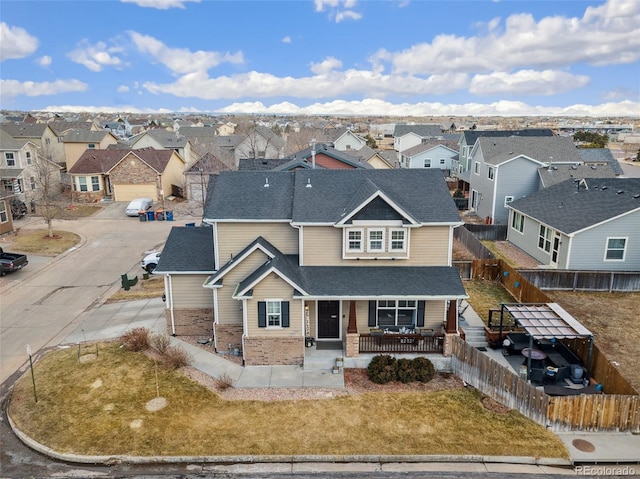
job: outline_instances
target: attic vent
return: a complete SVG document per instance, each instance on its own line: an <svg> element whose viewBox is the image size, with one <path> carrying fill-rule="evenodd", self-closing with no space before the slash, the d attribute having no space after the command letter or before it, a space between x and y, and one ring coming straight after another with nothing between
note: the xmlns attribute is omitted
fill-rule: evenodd
<svg viewBox="0 0 640 479"><path fill-rule="evenodd" d="M577 166L576 165L572 165L571 168L573 170L577 170Z"/></svg>
<svg viewBox="0 0 640 479"><path fill-rule="evenodd" d="M623 194L625 192L623 190L619 190L615 193L619 194Z"/></svg>
<svg viewBox="0 0 640 479"><path fill-rule="evenodd" d="M265 180L265 184L263 186L264 188L268 188L270 186L269 183L268 176Z"/></svg>
<svg viewBox="0 0 640 479"><path fill-rule="evenodd" d="M596 170L597 168L598 167L594 165L592 166L591 167L592 170Z"/></svg>
<svg viewBox="0 0 640 479"><path fill-rule="evenodd" d="M602 186L602 188L600 189L604 190L608 189L608 186Z"/></svg>
<svg viewBox="0 0 640 479"><path fill-rule="evenodd" d="M640 194L637 194L632 197L635 199L640 199Z"/></svg>
<svg viewBox="0 0 640 479"><path fill-rule="evenodd" d="M310 188L312 187L311 182L309 177L307 180L306 188Z"/></svg>

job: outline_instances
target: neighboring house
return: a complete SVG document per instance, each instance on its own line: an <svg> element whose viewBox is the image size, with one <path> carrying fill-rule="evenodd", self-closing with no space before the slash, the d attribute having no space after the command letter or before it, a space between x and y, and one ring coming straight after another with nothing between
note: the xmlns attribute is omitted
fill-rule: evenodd
<svg viewBox="0 0 640 479"><path fill-rule="evenodd" d="M172 334L200 336L211 338L213 329L214 305L211 290L202 287L207 278L216 271L214 259L214 246L213 228L204 226L197 227L172 227L155 270L154 275L164 275L165 289L167 330Z"/></svg>
<svg viewBox="0 0 640 479"><path fill-rule="evenodd" d="M455 148L456 145L452 141L447 142L443 141L434 140L420 144L401 152L400 164L402 168L436 168L444 171L448 174L451 170L453 162L458 159L458 153Z"/></svg>
<svg viewBox="0 0 640 479"><path fill-rule="evenodd" d="M228 121L228 122L218 124L215 128L216 128L217 135L222 136L229 136L234 135L237 124Z"/></svg>
<svg viewBox="0 0 640 479"><path fill-rule="evenodd" d="M640 271L640 178L595 178L579 179L575 178L559 183L512 202L509 206L510 215L507 239L548 267L575 270L595 270Z"/></svg>
<svg viewBox="0 0 640 479"><path fill-rule="evenodd" d="M14 231L13 220L12 216L10 203L11 199L16 196L12 194L7 194L3 191L0 190L0 235L10 232Z"/></svg>
<svg viewBox="0 0 640 479"><path fill-rule="evenodd" d="M240 350L245 365L278 364L304 365L306 337L319 341L343 341L347 356L358 356L362 339L369 339L370 328L444 331L452 335L457 334L457 302L466 296L457 268L452 267L453 229L462 224L441 173L434 170L340 170L305 169L289 172L223 172L210 182L202 221L211 228L210 245L214 259L202 265L174 267L168 247L179 249L177 259L185 256L186 245L175 246L168 240L156 272L166 274L167 317L171 319L172 334L214 337L216 351ZM172 272L186 273L214 266L217 271L203 282L207 295L196 278L177 279Z"/></svg>
<svg viewBox="0 0 640 479"><path fill-rule="evenodd" d="M130 138L128 142L131 149L152 148L158 150L163 149L175 151L187 164L192 164L200 156L192 152L192 145L188 138L178 132L171 131L159 128L152 128Z"/></svg>
<svg viewBox="0 0 640 479"><path fill-rule="evenodd" d="M126 118L118 118L118 119L110 121L103 123L103 129L109 131L121 140L125 140L131 136L132 136L132 127Z"/></svg>
<svg viewBox="0 0 640 479"><path fill-rule="evenodd" d="M394 167L394 160L395 156L391 157L383 154L379 151L374 150L368 146L364 145L360 150L351 150L347 151L348 154L373 167L379 169L389 169Z"/></svg>
<svg viewBox="0 0 640 479"><path fill-rule="evenodd" d="M400 160L400 154L406 150L425 142L430 139L438 138L442 138L443 134L441 126L436 124L396 124L394 130L394 149L397 153L397 159Z"/></svg>
<svg viewBox="0 0 640 479"><path fill-rule="evenodd" d="M454 163L453 172L456 175L471 170L471 152L478 138L484 137L488 138L509 137L515 136L520 137L525 137L540 136L549 137L554 136L552 129L533 129L511 130L478 130L474 128L462 132L459 137L458 143L459 147L459 158L457 163Z"/></svg>
<svg viewBox="0 0 640 479"><path fill-rule="evenodd" d="M332 145L336 150L350 152L353 150L359 150L364 147L367 143L365 139L355 134L347 128L337 128L335 129L329 129L325 130L325 136L322 142Z"/></svg>
<svg viewBox="0 0 640 479"><path fill-rule="evenodd" d="M192 165L186 167L185 174L185 186L186 198L190 201L195 201L199 203L203 203L206 196L206 192L211 175L216 175L223 171L230 171L230 168L211 153L206 153Z"/></svg>
<svg viewBox="0 0 640 479"><path fill-rule="evenodd" d="M570 165L580 163L578 151L569 137L521 137L511 136L509 137L479 137L470 155L473 165L470 174L470 209L474 210L479 217L485 218L488 223L505 224L508 219L507 205L512 201L537 191L540 186L539 169L551 165Z"/></svg>
<svg viewBox="0 0 640 479"><path fill-rule="evenodd" d="M65 157L65 163L67 171L71 170L80 157L88 150L106 150L110 145L114 145L118 143L118 138L110 132L102 130L101 131L81 130L71 130L66 132L62 138L62 142L64 147Z"/></svg>
<svg viewBox="0 0 640 479"><path fill-rule="evenodd" d="M606 148L578 148L578 153L583 164L592 167L604 167L604 171L609 171L609 167L612 170L615 176L625 175L617 159L613 155L610 149Z"/></svg>
<svg viewBox="0 0 640 479"><path fill-rule="evenodd" d="M134 150L118 149L96 150L87 150L67 173L71 174L73 187L72 192L74 201L83 202L95 202L112 195L114 201L128 201L140 197L149 197L156 201L170 195L184 196L184 160L174 150L158 150L151 148L143 148Z"/></svg>
<svg viewBox="0 0 640 479"><path fill-rule="evenodd" d="M588 164L559 164L561 165L552 164L538 169L539 181L539 188L546 188L550 186L564 181L570 179L599 178L605 177L612 178L617 176L611 164L606 163L602 165Z"/></svg>
<svg viewBox="0 0 640 479"><path fill-rule="evenodd" d="M249 131L235 147L235 152L236 170L240 160L246 158L283 158L284 154L284 140L270 129L259 125L257 125Z"/></svg>
<svg viewBox="0 0 640 479"><path fill-rule="evenodd" d="M297 169L357 169L355 168L374 169L370 164L348 153L337 150L330 146L321 143L317 143L309 147L295 153L287 157L288 161L275 168L280 171L291 171Z"/></svg>
<svg viewBox="0 0 640 479"><path fill-rule="evenodd" d="M2 123L0 128L16 140L24 140L29 141L36 145L40 150L39 154L45 158L58 164L64 167L65 159L65 152L62 141L62 136L47 123Z"/></svg>

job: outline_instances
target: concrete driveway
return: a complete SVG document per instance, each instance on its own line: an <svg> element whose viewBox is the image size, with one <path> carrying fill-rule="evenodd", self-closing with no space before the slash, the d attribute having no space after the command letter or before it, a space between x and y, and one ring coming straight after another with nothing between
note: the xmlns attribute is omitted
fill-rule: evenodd
<svg viewBox="0 0 640 479"><path fill-rule="evenodd" d="M77 220L54 220L54 229L70 231L80 235L82 239L78 245L55 258L32 256L26 269L0 277L0 383L4 382L15 370L25 366L28 359L26 348L29 344L34 355L43 348L56 345L81 323L84 313L100 305L114 292L120 288L120 277L124 272L135 276L143 273L138 263L146 252L162 247L172 227L198 221L192 216L174 215L174 221L154 221L142 222L136 217L127 217L124 213L125 203L113 203L94 216ZM46 229L46 225L37 218L28 218L21 226L21 230Z"/></svg>

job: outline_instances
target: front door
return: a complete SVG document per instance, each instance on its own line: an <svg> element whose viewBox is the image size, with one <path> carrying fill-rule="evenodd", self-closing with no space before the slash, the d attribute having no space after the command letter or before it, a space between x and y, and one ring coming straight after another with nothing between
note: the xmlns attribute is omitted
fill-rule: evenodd
<svg viewBox="0 0 640 479"><path fill-rule="evenodd" d="M340 334L339 301L318 301L318 339L340 339Z"/></svg>

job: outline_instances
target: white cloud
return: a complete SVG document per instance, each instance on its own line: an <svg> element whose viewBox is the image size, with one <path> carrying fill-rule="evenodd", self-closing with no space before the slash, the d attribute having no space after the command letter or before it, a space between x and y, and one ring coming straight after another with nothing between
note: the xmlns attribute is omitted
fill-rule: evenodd
<svg viewBox="0 0 640 479"><path fill-rule="evenodd" d="M318 75L326 74L334 70L336 70L342 67L342 62L337 59L333 57L328 57L320 63L312 63L310 68L312 72Z"/></svg>
<svg viewBox="0 0 640 479"><path fill-rule="evenodd" d="M317 12L321 12L328 11L330 19L333 19L337 24L345 20L360 20L363 15L352 9L357 6L357 0L314 0L315 10Z"/></svg>
<svg viewBox="0 0 640 479"><path fill-rule="evenodd" d="M587 8L582 18L570 18L559 16L544 17L537 22L531 14L512 15L502 22L495 19L486 24L486 31L482 36L466 37L451 35L438 35L429 43L418 44L400 52L379 51L372 59L372 63L389 62L395 72L413 74L430 74L454 71L463 72L489 73L493 71L507 72L519 68L547 69L564 67L571 64L582 63L598 66L613 64L631 63L640 59L640 10L636 1L611 0L602 6Z"/></svg>
<svg viewBox="0 0 640 479"><path fill-rule="evenodd" d="M43 67L47 67L51 65L52 63L52 57L47 55L45 55L37 59L37 63L41 66Z"/></svg>
<svg viewBox="0 0 640 479"><path fill-rule="evenodd" d="M285 36L282 40L283 43L290 44L292 41L291 37L289 36Z"/></svg>
<svg viewBox="0 0 640 479"><path fill-rule="evenodd" d="M82 65L94 72L100 72L106 66L110 66L119 69L125 66L124 61L116 55L122 53L122 49L115 46L110 47L104 42L99 42L95 44L91 44L84 40L79 43L77 48L68 53L68 57L73 61Z"/></svg>
<svg viewBox="0 0 640 479"><path fill-rule="evenodd" d="M2 97L14 97L23 95L31 97L49 95L54 95L69 92L79 92L88 90L88 85L78 80L73 79L69 80L58 80L54 82L36 82L30 81L22 82L15 80L0 80L0 93Z"/></svg>
<svg viewBox="0 0 640 479"><path fill-rule="evenodd" d="M475 75L471 80L469 87L469 92L478 95L490 95L503 94L548 96L566 92L583 87L589 83L589 77L582 75L574 75L566 72L550 70L541 71L527 70L521 70L512 74L503 72L496 72L486 75Z"/></svg>
<svg viewBox="0 0 640 479"><path fill-rule="evenodd" d="M117 92L122 93L126 93L130 91L130 88L126 85L121 85L117 88Z"/></svg>
<svg viewBox="0 0 640 479"><path fill-rule="evenodd" d="M244 58L242 52L233 53L235 54L200 50L192 53L189 49L171 48L167 46L155 38L150 36L131 31L129 35L139 51L151 55L155 60L169 68L173 72L177 74L190 74L196 72L204 72L222 63L231 63L238 64L244 62Z"/></svg>
<svg viewBox="0 0 640 479"><path fill-rule="evenodd" d="M172 110L164 108L156 109L135 107L130 105L110 106L89 106L67 105L51 105L41 110L44 111L66 113L121 113L125 112L129 113L160 114L168 114L177 111L191 111L191 109L179 110Z"/></svg>
<svg viewBox="0 0 640 479"><path fill-rule="evenodd" d="M185 3L192 2L198 3L202 0L119 0L123 3L132 3L144 8L154 8L164 10L175 8L185 9Z"/></svg>
<svg viewBox="0 0 640 479"><path fill-rule="evenodd" d="M20 27L11 27L4 22L0 22L0 61L11 59L19 59L31 55L38 47L38 39L30 34L24 29Z"/></svg>

